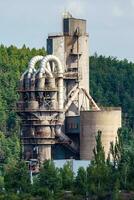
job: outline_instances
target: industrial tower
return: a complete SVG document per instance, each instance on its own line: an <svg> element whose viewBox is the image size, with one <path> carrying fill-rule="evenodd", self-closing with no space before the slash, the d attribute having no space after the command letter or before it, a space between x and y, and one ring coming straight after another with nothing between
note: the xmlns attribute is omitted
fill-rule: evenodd
<svg viewBox="0 0 134 200"><path fill-rule="evenodd" d="M22 120L21 129L21 139L23 147L23 156L25 160L38 159L41 163L46 159L74 158L79 159L80 149L80 131L82 125L80 125L80 112L89 111L100 111L100 109L89 94L89 56L88 49L89 51L88 41L89 37L86 31L86 20L73 18L69 13L66 13L63 18L63 32L59 34L52 34L48 36L47 43L47 51L48 55L44 57L39 55L32 58L27 69L21 77L19 90L20 98L17 104L17 111Z"/></svg>

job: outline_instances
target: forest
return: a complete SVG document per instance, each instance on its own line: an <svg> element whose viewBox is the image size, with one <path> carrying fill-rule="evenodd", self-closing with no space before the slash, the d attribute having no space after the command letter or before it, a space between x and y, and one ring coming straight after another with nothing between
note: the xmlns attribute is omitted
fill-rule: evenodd
<svg viewBox="0 0 134 200"><path fill-rule="evenodd" d="M64 191L73 191L66 199L83 199L87 198L92 199L121 199L121 193L129 193L131 199L134 199L134 183L133 179L134 175L133 163L134 157L134 139L133 134L134 102L133 100L134 96L133 84L134 76L134 63L112 57L107 57L95 54L89 58L90 62L90 93L100 107L107 106L114 106L121 107L123 112L123 128L119 131L118 136L119 138L115 145L115 146L111 144L110 152L114 159L113 163L109 162L109 158L105 158L104 151L101 142L101 133L98 133L96 150L94 149L95 158L87 169L80 168L76 176L73 173L68 162L62 169L58 169L55 167L53 162L48 161L43 165L39 175L31 187L27 167L24 161L20 161L20 153L19 128L20 120L16 113L16 104L18 97L17 89L20 76L24 72L28 65L29 60L36 55L46 55L45 49L31 49L23 45L22 49L14 46L7 47L1 44L0 49L0 129L0 199L36 199L63 199ZM45 170L48 173L44 173Z"/></svg>

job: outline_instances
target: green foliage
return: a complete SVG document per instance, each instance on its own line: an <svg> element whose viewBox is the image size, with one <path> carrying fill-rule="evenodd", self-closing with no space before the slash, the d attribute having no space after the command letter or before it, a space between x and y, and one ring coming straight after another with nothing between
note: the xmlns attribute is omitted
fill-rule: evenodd
<svg viewBox="0 0 134 200"><path fill-rule="evenodd" d="M72 190L73 185L74 175L72 168L72 166L71 162L67 162L60 171L62 179L62 188L65 190Z"/></svg>
<svg viewBox="0 0 134 200"><path fill-rule="evenodd" d="M4 177L2 176L0 176L0 193L3 191L4 187Z"/></svg>
<svg viewBox="0 0 134 200"><path fill-rule="evenodd" d="M6 164L12 161L17 161L19 159L20 155L20 144L18 136L15 134L14 134L10 137L6 137L5 134L4 134L0 132L0 159L2 163L4 162Z"/></svg>
<svg viewBox="0 0 134 200"><path fill-rule="evenodd" d="M10 47L6 47L2 44L0 47L0 74L1 72L0 81L0 131L5 132L3 133L9 134L17 130L18 132L18 120L17 116L15 112L16 104L16 102L18 98L17 90L18 82L20 78L21 75L27 67L29 61L33 56L38 55L45 55L46 53L44 49L30 49L25 46L25 45L21 48L19 49L16 47L12 45Z"/></svg>
<svg viewBox="0 0 134 200"><path fill-rule="evenodd" d="M110 188L109 186L110 180L109 182L110 175L110 171L106 161L105 158L104 148L103 148L101 140L101 133L102 132L98 131L98 135L96 137L96 146L93 151L94 153L94 159L91 163L87 169L87 178L88 188L88 192L91 197L94 196L95 199L95 197L98 199L104 199L108 194L109 196L110 190L109 192Z"/></svg>
<svg viewBox="0 0 134 200"><path fill-rule="evenodd" d="M86 196L87 190L87 174L86 170L82 167L81 166L78 170L77 175L75 179L74 186L74 190L76 194L79 194L83 196Z"/></svg>
<svg viewBox="0 0 134 200"><path fill-rule="evenodd" d="M59 172L58 167L57 169L52 161L45 161L43 167L42 167L40 172L39 181L40 185L45 186L46 186L51 190L49 191L53 191L56 192L61 186L61 180L59 176Z"/></svg>
<svg viewBox="0 0 134 200"><path fill-rule="evenodd" d="M8 164L7 166L6 166L4 178L5 187L6 191L10 192L19 193L17 192L22 193L26 193L30 191L30 178L27 165L26 164L24 161L20 161L15 164L13 165Z"/></svg>
<svg viewBox="0 0 134 200"><path fill-rule="evenodd" d="M81 199L85 198L85 194L89 194L92 199L119 199L119 190L125 190L129 191L134 189L134 136L131 128L133 128L134 110L134 92L133 88L134 72L134 64L125 60L120 61L116 58L95 55L90 57L90 93L98 104L102 106L118 106L122 107L123 113L123 125L128 126L119 130L118 137L115 145L111 143L111 154L113 158L113 162L110 161L110 154L107 160L106 160L103 148L101 142L101 134L100 131L96 139L96 147L94 150L94 159L86 170L80 168L76 177L73 175L71 163L67 163L63 168L59 170L55 167L53 162L47 161L44 164L39 175L35 180L34 184L31 189L29 179L29 175L25 163L19 161L20 151L20 147L19 140L17 136L19 132L19 120L15 111L18 95L16 91L18 86L18 82L22 73L24 72L28 65L29 60L36 55L45 55L46 53L44 49L28 49L25 45L20 49L14 46L6 47L3 45L0 46L0 111L0 189L0 199L46 199L64 199L64 194L65 190L69 190L73 192L68 199ZM7 194L4 194L2 190L3 186L5 186ZM15 193L19 190L20 194ZM10 137L4 136L6 135L10 135Z"/></svg>
<svg viewBox="0 0 134 200"><path fill-rule="evenodd" d="M125 59L120 61L116 58L111 57L107 57L100 55L99 57L96 53L95 55L90 57L90 90L91 94L97 103L102 106L118 106L122 108L123 112L124 123L131 126L133 125L134 113L134 100L133 102L134 94L133 86L134 74L134 64L131 62L129 62Z"/></svg>
<svg viewBox="0 0 134 200"><path fill-rule="evenodd" d="M44 197L45 198L49 198L47 197L52 198L53 196L53 194L57 193L61 188L61 179L59 169L55 167L54 163L52 161L46 160L48 161L45 161L40 171L40 173L37 180L37 187L35 187L35 190L37 191L34 191L36 195L40 195Z"/></svg>
<svg viewBox="0 0 134 200"><path fill-rule="evenodd" d="M133 143L134 140L133 139L132 131L125 128L126 129L120 129L118 132L118 139L116 142L113 149L113 145L111 143L111 153L113 156L113 163L116 163L116 169L118 166L118 177L120 180L120 185L121 189L129 191L133 190L134 182L134 168L133 170L134 162L134 146L130 144ZM128 141L128 136L126 140L125 138L124 140L124 136L126 138L126 132L130 138ZM128 147L129 144L129 149Z"/></svg>

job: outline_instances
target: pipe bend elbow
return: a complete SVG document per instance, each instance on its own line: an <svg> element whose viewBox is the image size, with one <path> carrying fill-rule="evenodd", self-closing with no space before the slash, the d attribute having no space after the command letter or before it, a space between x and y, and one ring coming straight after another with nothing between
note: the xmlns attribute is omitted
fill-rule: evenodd
<svg viewBox="0 0 134 200"><path fill-rule="evenodd" d="M30 60L30 61L28 65L28 71L32 72L33 71L35 70L35 66L37 62L42 60L43 58L44 57L39 55L34 57Z"/></svg>
<svg viewBox="0 0 134 200"><path fill-rule="evenodd" d="M62 78L63 74L63 69L61 63L61 62L58 57L57 57L53 55L48 55L44 57L41 62L40 70L46 70L47 68L47 62L52 61L56 63L57 65L57 69L58 73Z"/></svg>

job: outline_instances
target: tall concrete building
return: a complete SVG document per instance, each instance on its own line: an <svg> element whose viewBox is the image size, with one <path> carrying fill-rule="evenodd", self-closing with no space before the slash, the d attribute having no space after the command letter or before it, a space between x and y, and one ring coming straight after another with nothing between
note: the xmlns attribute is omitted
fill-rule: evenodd
<svg viewBox="0 0 134 200"><path fill-rule="evenodd" d="M88 93L89 91L89 48L88 43L89 37L86 31L86 20L73 18L73 17L69 15L65 15L63 19L63 32L62 34L50 35L49 36L47 40L47 50L48 54L52 54L58 57L60 60L63 67L64 73L64 100L67 100L68 96L73 89L77 87L82 88L84 88ZM88 108L86 104L85 106L82 101L82 93L80 93L76 96L75 100L68 109L68 111L65 115L71 116L75 115L79 115L80 107L83 106Z"/></svg>
<svg viewBox="0 0 134 200"><path fill-rule="evenodd" d="M88 152L92 155L90 142L84 142L87 137L89 141L91 132L94 139L98 129L100 129L106 125L105 121L107 113L103 114L89 93L89 47L88 42L89 38L86 29L86 20L73 18L69 13L65 13L63 21L62 33L49 35L47 41L47 51L48 55L44 57L39 55L36 56L30 60L27 70L21 75L19 91L20 98L17 104L17 111L22 120L21 129L21 138L23 149L23 156L25 160L38 159L41 163L46 159L61 159L72 158L79 159L81 154L81 159L88 159L92 156L87 156ZM114 126L117 128L106 131L106 134L112 134L112 137L109 137L108 143L115 140L116 132L121 123L121 119L119 114L115 112L112 116L117 114L118 121L111 122L112 117L108 122L110 126ZM89 121L90 127L87 129L83 129ZM103 120L97 119L101 117L101 113L103 116ZM91 114L81 114L86 111ZM37 63L39 63L39 67L35 67ZM92 146L92 147L96 146L94 141ZM86 120L84 116L88 116ZM114 134L110 132L114 130Z"/></svg>

